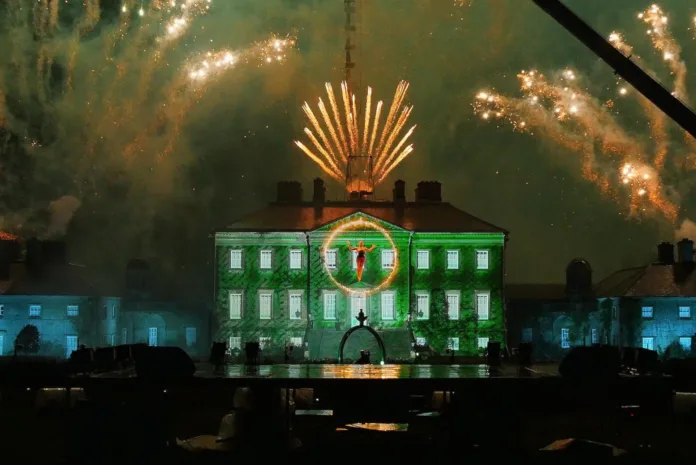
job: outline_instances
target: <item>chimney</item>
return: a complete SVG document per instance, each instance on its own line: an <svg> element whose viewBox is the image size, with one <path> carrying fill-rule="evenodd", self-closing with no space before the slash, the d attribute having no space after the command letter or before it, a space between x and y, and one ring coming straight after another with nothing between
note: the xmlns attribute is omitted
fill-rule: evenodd
<svg viewBox="0 0 696 465"><path fill-rule="evenodd" d="M693 262L693 241L685 238L677 242L678 260L681 263L689 263Z"/></svg>
<svg viewBox="0 0 696 465"><path fill-rule="evenodd" d="M5 281L10 280L10 269L13 259L13 249L16 243L15 241L5 240L0 240L0 280Z"/></svg>
<svg viewBox="0 0 696 465"><path fill-rule="evenodd" d="M303 195L301 183L296 181L282 181L277 184L277 203L301 203Z"/></svg>
<svg viewBox="0 0 696 465"><path fill-rule="evenodd" d="M393 194L393 201L396 214L397 218L402 218L404 213L404 209L406 201L405 186L405 182L402 180L397 180L394 185Z"/></svg>
<svg viewBox="0 0 696 465"><path fill-rule="evenodd" d="M323 213L323 208L326 198L326 190L324 182L321 178L316 178L313 182L313 202L315 213L315 218L321 218Z"/></svg>
<svg viewBox="0 0 696 465"><path fill-rule="evenodd" d="M657 246L658 252L658 263L665 265L669 265L674 264L674 244L667 242L662 242Z"/></svg>
<svg viewBox="0 0 696 465"><path fill-rule="evenodd" d="M442 202L441 189L441 183L436 181L422 181L417 184L416 192L415 190L416 198L416 202Z"/></svg>

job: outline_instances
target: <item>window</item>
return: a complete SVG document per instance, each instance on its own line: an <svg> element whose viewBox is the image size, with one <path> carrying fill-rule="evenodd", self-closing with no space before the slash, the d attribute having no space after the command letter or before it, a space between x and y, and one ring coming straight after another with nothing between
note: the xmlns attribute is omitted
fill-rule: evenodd
<svg viewBox="0 0 696 465"><path fill-rule="evenodd" d="M73 317L78 316L79 312L79 309L78 305L67 305L67 316L69 317Z"/></svg>
<svg viewBox="0 0 696 465"><path fill-rule="evenodd" d="M459 320L460 304L460 291L447 291L446 296L446 300L448 311L448 318L451 320Z"/></svg>
<svg viewBox="0 0 696 465"><path fill-rule="evenodd" d="M395 258L394 250L382 250L381 256L382 266L383 269L390 269L394 267L394 256Z"/></svg>
<svg viewBox="0 0 696 465"><path fill-rule="evenodd" d="M229 297L229 307L230 319L235 320L241 319L242 309L242 294L238 292L230 292Z"/></svg>
<svg viewBox="0 0 696 465"><path fill-rule="evenodd" d="M259 343L260 349L262 349L269 348L271 344L271 337L264 336L260 336L259 339Z"/></svg>
<svg viewBox="0 0 696 465"><path fill-rule="evenodd" d="M0 356L3 356L4 354L4 349L5 333L4 331L0 331Z"/></svg>
<svg viewBox="0 0 696 465"><path fill-rule="evenodd" d="M618 309L616 305L613 305L612 308L612 319L615 320L617 319L618 313Z"/></svg>
<svg viewBox="0 0 696 465"><path fill-rule="evenodd" d="M476 250L476 268L479 270L485 270L489 269L489 250Z"/></svg>
<svg viewBox="0 0 696 465"><path fill-rule="evenodd" d="M591 331L591 343L594 344L598 344L599 342L599 332L597 328L592 328Z"/></svg>
<svg viewBox="0 0 696 465"><path fill-rule="evenodd" d="M4 315L4 305L0 305L0 317L1 319Z"/></svg>
<svg viewBox="0 0 696 465"><path fill-rule="evenodd" d="M356 251L351 251L351 257L352 267L354 270L357 269L357 256L358 252ZM368 267L368 262L366 259L363 265L363 269L367 269Z"/></svg>
<svg viewBox="0 0 696 465"><path fill-rule="evenodd" d="M459 251L457 250L448 250L446 255L447 261L447 269L458 269L459 267Z"/></svg>
<svg viewBox="0 0 696 465"><path fill-rule="evenodd" d="M325 292L323 297L324 305L324 320L336 320L336 302L337 294L334 292Z"/></svg>
<svg viewBox="0 0 696 465"><path fill-rule="evenodd" d="M417 253L417 269L428 269L429 267L429 250L418 250Z"/></svg>
<svg viewBox="0 0 696 465"><path fill-rule="evenodd" d="M459 338L457 337L449 337L447 341L447 348L453 351L455 351L459 350Z"/></svg>
<svg viewBox="0 0 696 465"><path fill-rule="evenodd" d="M29 316L32 317L39 317L41 314L41 305L30 305L29 308Z"/></svg>
<svg viewBox="0 0 696 465"><path fill-rule="evenodd" d="M490 293L486 291L476 291L475 295L476 313L477 311L478 320L489 320L490 300Z"/></svg>
<svg viewBox="0 0 696 465"><path fill-rule="evenodd" d="M421 320L425 320L429 319L429 293L421 292L416 294L416 305L417 319Z"/></svg>
<svg viewBox="0 0 696 465"><path fill-rule="evenodd" d="M112 347L116 345L116 335L114 334L108 334L106 338L107 345Z"/></svg>
<svg viewBox="0 0 696 465"><path fill-rule="evenodd" d="M291 320L300 320L302 316L302 292L290 292L289 297L289 315Z"/></svg>
<svg viewBox="0 0 696 465"><path fill-rule="evenodd" d="M566 348L570 348L569 329L570 328L562 328L561 331L561 347L565 349Z"/></svg>
<svg viewBox="0 0 696 465"><path fill-rule="evenodd" d="M197 341L196 335L197 336L195 327L188 327L186 328L185 329L185 334L186 346L190 348L195 346Z"/></svg>
<svg viewBox="0 0 696 465"><path fill-rule="evenodd" d="M367 317L367 310L366 306L367 300L365 293L355 293L351 295L351 317L349 323L352 326L358 325L359 323L357 319L361 310ZM367 320L364 324L368 324Z"/></svg>
<svg viewBox="0 0 696 465"><path fill-rule="evenodd" d="M395 316L395 295L393 291L386 291L381 293L381 314L382 320L394 320Z"/></svg>
<svg viewBox="0 0 696 465"><path fill-rule="evenodd" d="M426 345L426 339L423 337L416 337L416 345L422 347Z"/></svg>
<svg viewBox="0 0 696 465"><path fill-rule="evenodd" d="M272 267L272 251L270 250L261 250L260 253L260 269L271 269Z"/></svg>
<svg viewBox="0 0 696 465"><path fill-rule="evenodd" d="M241 337L237 336L231 336L229 337L228 346L228 351L230 352L233 350L241 350L242 346L241 341Z"/></svg>
<svg viewBox="0 0 696 465"><path fill-rule="evenodd" d="M122 328L121 335L121 343L125 345L126 344L128 344L128 332L127 328Z"/></svg>
<svg viewBox="0 0 696 465"><path fill-rule="evenodd" d="M689 306L680 306L679 309L679 318L684 319L690 319L691 317L691 310Z"/></svg>
<svg viewBox="0 0 696 465"><path fill-rule="evenodd" d="M298 348L302 348L303 346L303 338L301 337L291 337L290 340L290 345L293 347Z"/></svg>
<svg viewBox="0 0 696 465"><path fill-rule="evenodd" d="M326 267L329 269L336 269L337 265L337 249L326 249L325 254L325 259Z"/></svg>
<svg viewBox="0 0 696 465"><path fill-rule="evenodd" d="M72 353L78 349L78 337L75 335L67 335L66 338L66 357L70 357Z"/></svg>
<svg viewBox="0 0 696 465"><path fill-rule="evenodd" d="M272 315L272 294L267 292L259 294L259 315L261 320L270 320Z"/></svg>
<svg viewBox="0 0 696 465"><path fill-rule="evenodd" d="M230 268L233 269L242 269L242 250L238 249L234 249L230 251Z"/></svg>
<svg viewBox="0 0 696 465"><path fill-rule="evenodd" d="M295 270L303 268L302 267L302 250L298 249L294 249L290 250L290 268Z"/></svg>
<svg viewBox="0 0 696 465"><path fill-rule="evenodd" d="M650 350L654 350L654 337L643 337L642 340L642 348L645 349Z"/></svg>
<svg viewBox="0 0 696 465"><path fill-rule="evenodd" d="M679 337L679 342L682 347L685 351L691 351L692 342L692 338L690 337Z"/></svg>
<svg viewBox="0 0 696 465"><path fill-rule="evenodd" d="M150 327L148 331L148 345L153 347L157 347L158 343L158 331L156 327Z"/></svg>
<svg viewBox="0 0 696 465"><path fill-rule="evenodd" d="M112 305L111 308L111 317L112 319L116 319L116 312L117 308L116 305Z"/></svg>
<svg viewBox="0 0 696 465"><path fill-rule="evenodd" d="M533 332L532 328L523 328L521 338L521 342L527 343L532 342L533 338Z"/></svg>
<svg viewBox="0 0 696 465"><path fill-rule="evenodd" d="M488 337L478 337L477 340L477 345L478 349L487 349L488 345L489 339Z"/></svg>
<svg viewBox="0 0 696 465"><path fill-rule="evenodd" d="M653 307L649 306L646 306L642 307L642 318L644 319L648 319L653 318Z"/></svg>

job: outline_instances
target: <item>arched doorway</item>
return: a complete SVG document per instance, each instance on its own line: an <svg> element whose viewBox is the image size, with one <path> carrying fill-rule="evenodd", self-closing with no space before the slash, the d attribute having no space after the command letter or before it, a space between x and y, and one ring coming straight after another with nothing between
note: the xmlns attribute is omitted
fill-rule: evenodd
<svg viewBox="0 0 696 465"><path fill-rule="evenodd" d="M343 357L344 347L348 339L355 331L360 330L365 330L371 333L377 342L379 346L381 354L380 361L383 365L386 359L386 350L382 339L380 335L372 328L368 326L360 325L351 328L345 333L340 343L338 357L339 363L343 363Z"/></svg>

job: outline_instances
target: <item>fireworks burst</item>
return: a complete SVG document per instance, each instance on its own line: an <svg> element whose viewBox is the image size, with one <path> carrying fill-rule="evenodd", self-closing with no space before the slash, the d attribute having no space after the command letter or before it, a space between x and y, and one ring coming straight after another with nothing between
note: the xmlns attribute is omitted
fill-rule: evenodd
<svg viewBox="0 0 696 465"><path fill-rule="evenodd" d="M312 148L299 141L295 141L296 145L329 176L339 181L345 181L349 160L354 157L371 159L372 172L368 174L375 184L381 183L413 150L413 144L407 144L416 127L415 125L404 133L402 133L414 106L402 106L409 84L403 80L398 85L392 102L383 125L381 123L383 101L379 101L373 106L372 88L368 87L364 109L360 117L355 95L350 91L346 82L342 82L340 95L343 105L342 112L337 102L336 95L330 83L325 83L329 106L319 97L317 104L323 125L308 103L303 104L303 109L313 129L306 127L304 131L311 143Z"/></svg>
<svg viewBox="0 0 696 465"><path fill-rule="evenodd" d="M491 90L478 92L473 103L474 112L483 119L505 121L516 131L548 138L564 148L581 155L583 177L597 184L601 191L619 201L628 193L631 214L653 211L661 213L669 220L676 221L678 214L677 197L662 184L663 170L667 158L670 141L667 130L667 117L647 99L622 82L618 82L617 97L636 96L650 126L651 144L624 129L616 117L614 99L603 101L592 96L573 70L568 69L548 78L536 70L518 73L522 98L508 97ZM660 55L672 75L675 95L686 101L688 95L686 85L687 68L681 57L681 48L668 29L668 17L657 4L638 14L638 19L649 25L648 31L654 48ZM645 68L642 59L634 54L633 49L619 32L612 32L607 39L613 46ZM675 166L683 166L684 160L674 159ZM687 145L696 145L688 135Z"/></svg>
<svg viewBox="0 0 696 465"><path fill-rule="evenodd" d="M74 170L71 174L78 195L99 196L100 176L109 176L107 170L153 172L147 185L157 186L157 173L177 164L160 164L161 160L174 152L182 128L191 109L211 86L226 72L244 66L270 66L284 63L295 42L294 38L274 36L244 48L202 51L182 57L183 48L197 50L196 37L190 32L196 21L212 11L211 0L154 0L147 2L123 0L115 20L102 18L99 0L86 0L80 4L41 0L13 0L0 8L4 20L0 28L0 35L9 46L0 58L0 132L17 134L24 147L42 160L41 165L55 165L55 170ZM68 31L58 27L58 16L76 14L75 27ZM171 173L161 172L162 183L171 183ZM100 34L88 35L99 27Z"/></svg>

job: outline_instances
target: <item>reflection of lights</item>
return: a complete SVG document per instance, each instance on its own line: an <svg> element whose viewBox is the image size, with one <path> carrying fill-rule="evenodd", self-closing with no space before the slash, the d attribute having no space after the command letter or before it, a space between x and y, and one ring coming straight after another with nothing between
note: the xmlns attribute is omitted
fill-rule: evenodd
<svg viewBox="0 0 696 465"><path fill-rule="evenodd" d="M323 251L324 267L328 275L334 284L347 294L354 294L359 293L368 296L378 292L387 287L392 281L395 275L398 267L398 252L396 246L387 230L372 221L367 221L361 217L345 223L333 230L324 243ZM362 289L352 289L338 282L329 268L326 254L329 247L335 240L338 234L347 230L358 228L359 227L365 227L373 229L382 234L388 241L394 253L394 259L393 266L388 276L382 281L380 285L370 290Z"/></svg>

